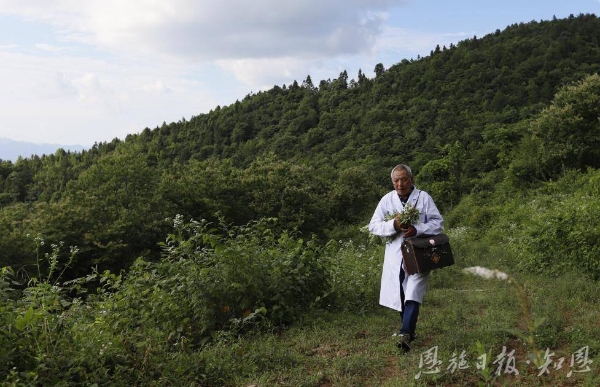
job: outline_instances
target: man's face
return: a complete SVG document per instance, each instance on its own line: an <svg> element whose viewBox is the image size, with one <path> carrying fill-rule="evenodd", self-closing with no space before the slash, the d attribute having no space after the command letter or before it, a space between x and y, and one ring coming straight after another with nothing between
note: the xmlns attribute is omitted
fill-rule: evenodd
<svg viewBox="0 0 600 387"><path fill-rule="evenodd" d="M404 198L407 198L410 194L413 184L413 180L406 170L399 168L394 171L392 175L392 182L395 190L398 194Z"/></svg>

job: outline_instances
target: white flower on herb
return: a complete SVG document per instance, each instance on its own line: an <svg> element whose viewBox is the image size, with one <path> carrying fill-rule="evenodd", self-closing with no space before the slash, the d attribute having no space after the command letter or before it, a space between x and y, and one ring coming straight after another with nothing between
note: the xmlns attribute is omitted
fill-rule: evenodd
<svg viewBox="0 0 600 387"><path fill-rule="evenodd" d="M407 225L416 224L420 222L420 211L410 203L407 204L402 212L395 212L388 214L383 218L387 221L398 217L400 224ZM369 228L369 224L360 228L360 232L361 231L370 235L370 241L379 240L384 244L390 242L398 235L382 236L377 236L370 233Z"/></svg>

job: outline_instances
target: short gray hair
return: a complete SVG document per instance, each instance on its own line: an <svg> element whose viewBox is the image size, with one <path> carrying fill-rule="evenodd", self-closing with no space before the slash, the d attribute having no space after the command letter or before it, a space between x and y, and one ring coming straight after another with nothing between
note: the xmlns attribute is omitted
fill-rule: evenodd
<svg viewBox="0 0 600 387"><path fill-rule="evenodd" d="M393 172L398 169L403 169L408 173L411 178L413 177L412 171L410 167L404 164L397 164L392 170L390 175L392 179L393 177Z"/></svg>

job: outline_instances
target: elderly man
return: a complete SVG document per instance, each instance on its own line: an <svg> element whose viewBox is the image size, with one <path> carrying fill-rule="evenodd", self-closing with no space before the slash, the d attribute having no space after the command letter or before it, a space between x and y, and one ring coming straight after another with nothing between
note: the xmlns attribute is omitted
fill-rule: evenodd
<svg viewBox="0 0 600 387"><path fill-rule="evenodd" d="M443 232L443 219L432 198L427 192L419 190L415 187L411 168L401 163L391 170L391 178L394 190L382 197L369 224L369 231L373 234L378 236L391 237L386 246L382 274L380 293L380 304L389 308L400 311L402 322L399 331L393 335L399 338L397 345L405 352L410 351L410 343L414 340L420 305L424 297L429 277L429 272L409 275L405 272L401 249L402 242L407 238L422 235L435 235ZM389 220L389 215L403 212L408 203L420 211L419 222L409 225L400 223L397 217Z"/></svg>

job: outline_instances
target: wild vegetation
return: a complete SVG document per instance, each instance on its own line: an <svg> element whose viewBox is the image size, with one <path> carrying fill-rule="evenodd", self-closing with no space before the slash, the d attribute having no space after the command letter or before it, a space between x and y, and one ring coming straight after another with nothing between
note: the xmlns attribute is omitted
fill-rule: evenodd
<svg viewBox="0 0 600 387"><path fill-rule="evenodd" d="M598 385L600 248L599 237L600 146L600 19L590 14L565 19L515 24L491 34L433 50L428 57L404 60L388 69L376 64L373 79L360 72L356 81L343 71L337 79L279 86L190 119L168 124L85 150L0 162L0 379L8 385L426 385L518 383ZM424 336L411 354L401 357L390 338L399 316L376 307L383 248L361 232L381 195L390 189L389 170L400 161L412 165L418 187L431 193L445 218L458 264L434 273L419 329ZM468 266L486 266L508 273L510 280L485 280L461 271ZM499 365L498 355L514 349L520 373ZM433 347L444 364L438 373L420 363ZM471 366L452 370L445 367L462 353ZM475 360L486 354L485 369L475 368ZM588 363L576 361L585 347Z"/></svg>

